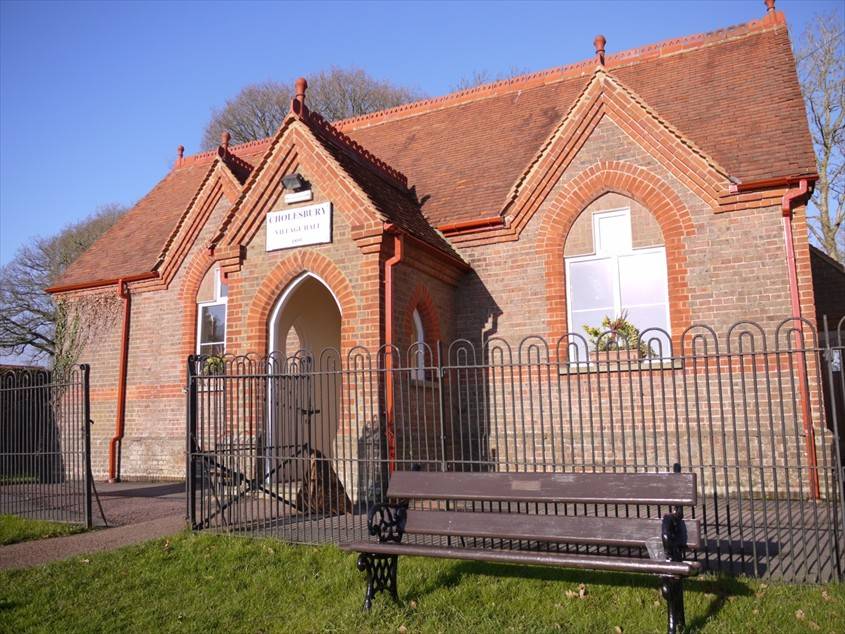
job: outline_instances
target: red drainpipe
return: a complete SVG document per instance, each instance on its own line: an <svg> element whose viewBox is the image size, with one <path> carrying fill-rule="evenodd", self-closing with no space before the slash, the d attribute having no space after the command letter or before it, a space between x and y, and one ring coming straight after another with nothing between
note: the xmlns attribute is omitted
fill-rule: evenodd
<svg viewBox="0 0 845 634"><path fill-rule="evenodd" d="M115 433L110 442L109 451L108 478L109 482L116 482L120 479L118 471L118 447L124 436L125 420L126 379L128 360L128 352L131 302L128 286L125 279L121 278L117 283L118 294L124 302L124 309L119 367L117 404L115 426Z"/></svg>
<svg viewBox="0 0 845 634"><path fill-rule="evenodd" d="M385 345L386 355L385 359L386 413L386 430L389 464L389 474L395 470L395 441L394 418L394 397L393 393L394 379L392 372L393 366L393 313L394 307L393 268L402 261L404 253L404 235L396 229L394 225L390 224L386 227L386 231L393 234L394 240L394 248L392 257L385 261Z"/></svg>
<svg viewBox="0 0 845 634"><path fill-rule="evenodd" d="M802 338L803 328L803 323L800 319L801 311L796 261L793 241L792 220L792 211L794 203L809 193L809 184L808 179L800 179L798 188L787 190L782 199L782 207L784 234L792 315L797 319L798 331L796 335L796 349L800 349L803 344L797 340ZM800 396L804 430L805 434L805 449L809 474L809 485L812 496L816 499L820 497L820 492L814 429L810 407L810 399L804 362L798 364L798 372L801 392Z"/></svg>

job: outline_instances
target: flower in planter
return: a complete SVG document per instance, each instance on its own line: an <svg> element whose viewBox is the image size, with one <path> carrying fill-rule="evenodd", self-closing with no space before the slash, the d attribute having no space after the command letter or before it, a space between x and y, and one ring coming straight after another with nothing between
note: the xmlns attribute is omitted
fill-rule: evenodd
<svg viewBox="0 0 845 634"><path fill-rule="evenodd" d="M224 373L225 365L225 358L221 355L212 355L207 357L203 361L203 372L207 375L219 375Z"/></svg>
<svg viewBox="0 0 845 634"><path fill-rule="evenodd" d="M583 328L587 334L594 350L598 352L604 352L622 350L637 350L640 358L654 356L654 352L646 342L640 340L640 331L627 318L627 311L623 310L619 317L613 318L607 315L602 319L601 328L594 327L584 324Z"/></svg>

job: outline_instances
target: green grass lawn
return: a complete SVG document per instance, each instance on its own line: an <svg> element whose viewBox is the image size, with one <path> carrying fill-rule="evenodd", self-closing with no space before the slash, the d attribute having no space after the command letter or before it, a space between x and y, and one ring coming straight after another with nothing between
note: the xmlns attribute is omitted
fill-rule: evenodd
<svg viewBox="0 0 845 634"><path fill-rule="evenodd" d="M77 533L86 530L82 526L56 522L28 519L10 515L0 515L0 546L26 541L66 535Z"/></svg>
<svg viewBox="0 0 845 634"><path fill-rule="evenodd" d="M413 558L399 559L400 606L380 594L370 614L361 612L365 578L355 568L355 558L332 547L289 546L273 540L253 540L224 536L182 534L173 538L27 570L0 573L0 632L353 632L505 632L510 631L619 632L665 632L666 611L654 578ZM687 618L693 632L841 632L845 621L845 585L793 586L742 579L704 577L687 582ZM587 593L581 598L580 583Z"/></svg>

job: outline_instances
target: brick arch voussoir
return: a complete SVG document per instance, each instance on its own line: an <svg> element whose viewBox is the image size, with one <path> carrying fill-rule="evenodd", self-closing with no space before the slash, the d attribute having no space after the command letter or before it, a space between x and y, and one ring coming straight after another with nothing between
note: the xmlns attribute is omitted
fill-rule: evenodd
<svg viewBox="0 0 845 634"><path fill-rule="evenodd" d="M428 344L432 347L432 354L437 355L435 343L442 339L442 332L436 306L426 286L422 284L417 284L404 311L403 330L407 341L413 341L413 313L415 309L419 312Z"/></svg>
<svg viewBox="0 0 845 634"><path fill-rule="evenodd" d="M669 184L651 172L632 164L618 161L601 161L586 169L568 181L549 206L548 214L538 234L537 251L545 258L548 337L553 340L567 333L567 311L565 290L563 251L566 239L575 220L586 207L602 195L613 192L627 196L645 206L654 216L661 228L666 246L668 265L673 272L669 281L670 318L673 333L679 333L691 323L688 303L687 262L683 239L695 231L689 209Z"/></svg>
<svg viewBox="0 0 845 634"><path fill-rule="evenodd" d="M327 284L341 305L342 318L341 325L341 347L346 350L353 344L357 307L351 285L341 270L328 258L315 252L305 253L295 252L278 263L268 275L264 278L247 310L246 323L247 338L246 349L253 352L264 353L268 352L268 333L270 316L278 298L297 276L307 272L317 275Z"/></svg>
<svg viewBox="0 0 845 634"><path fill-rule="evenodd" d="M203 249L193 257L188 266L179 291L179 301L182 308L182 328L180 350L180 356L184 358L195 353L196 347L196 336L197 308L196 297L203 279L208 272L218 261L208 250Z"/></svg>

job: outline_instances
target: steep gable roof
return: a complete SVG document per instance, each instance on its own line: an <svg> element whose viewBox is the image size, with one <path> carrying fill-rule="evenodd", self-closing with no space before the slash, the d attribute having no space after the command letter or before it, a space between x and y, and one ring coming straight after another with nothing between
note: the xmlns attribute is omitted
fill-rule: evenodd
<svg viewBox="0 0 845 634"><path fill-rule="evenodd" d="M434 247L459 259L461 259L442 235L435 230L422 214L415 193L409 190L406 176L385 164L378 158L370 154L316 113L309 112L305 118L307 124L316 137L337 161L340 165L368 196L382 217L387 221Z"/></svg>
<svg viewBox="0 0 845 634"><path fill-rule="evenodd" d="M309 124L317 139L365 194L381 217L444 252L455 253L435 227L491 219L498 220L519 188L519 184L565 119L596 72L595 58L575 64L531 74L330 124L315 115ZM816 174L816 164L783 14L771 11L760 20L722 30L667 41L607 56L604 71L639 103L737 184ZM217 151L186 158L67 271L59 286L155 271L158 259L200 191ZM240 199L267 159L273 138L230 148L229 171L242 185Z"/></svg>
<svg viewBox="0 0 845 634"><path fill-rule="evenodd" d="M606 71L643 98L650 108L714 158L736 181L754 181L779 177L815 174L816 166L785 22L779 12L755 22L607 56ZM408 175L420 198L425 216L435 225L475 220L500 213L512 187L578 97L596 66L593 60L538 73L337 123L341 130L382 159Z"/></svg>
<svg viewBox="0 0 845 634"><path fill-rule="evenodd" d="M210 171L217 155L217 149L183 159L145 196L137 203L66 270L54 286L63 287L99 280L114 279L153 271L174 231L198 194ZM255 163L266 151L267 143L263 141L232 148L242 162Z"/></svg>
<svg viewBox="0 0 845 634"><path fill-rule="evenodd" d="M377 234L381 232L383 223L391 224L457 260L462 261L451 246L424 218L404 175L384 163L335 128L321 116L304 108L299 112L288 116L271 142L265 155L244 184L241 196L223 220L210 245L214 250L220 245L227 254L241 251L237 248L252 236L258 225L254 212L267 204L266 186L271 182L265 177L285 173L286 169L300 161L299 150L307 149L312 143L324 151L329 161L334 160L336 169L350 180L356 193L371 211L372 217L357 220L374 227Z"/></svg>

